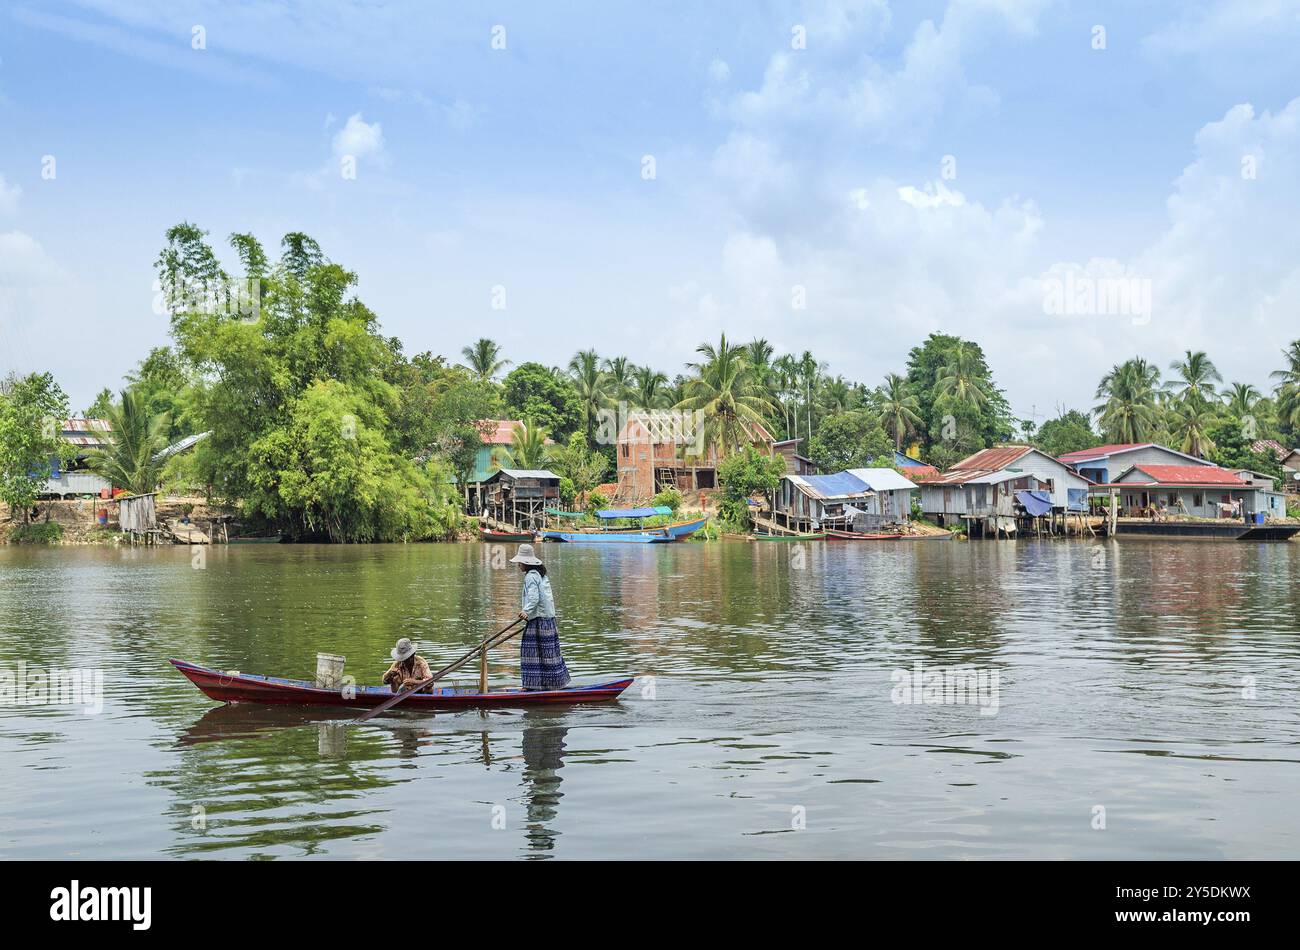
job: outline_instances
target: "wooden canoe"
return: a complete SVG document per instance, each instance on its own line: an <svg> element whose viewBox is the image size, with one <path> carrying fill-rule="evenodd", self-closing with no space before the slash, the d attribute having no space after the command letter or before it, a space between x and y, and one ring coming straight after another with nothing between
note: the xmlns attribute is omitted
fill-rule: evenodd
<svg viewBox="0 0 1300 950"><path fill-rule="evenodd" d="M534 541L534 534L530 532L519 532L519 533L496 531L484 528L481 532L482 541L496 543L525 543Z"/></svg>
<svg viewBox="0 0 1300 950"><path fill-rule="evenodd" d="M356 708L371 708L391 699L394 694L387 686L356 686L349 696L339 690L318 688L310 681L219 671L172 658L170 663L206 695L219 702L301 706L338 706ZM614 700L635 681L631 677L595 684L570 686L560 690L533 691L511 688L484 693L471 689L435 685L434 692L413 694L403 701L399 709L433 709L585 703Z"/></svg>
<svg viewBox="0 0 1300 950"><path fill-rule="evenodd" d="M870 540L898 540L906 536L900 533L865 533L843 531L829 528L826 533L827 540L859 541Z"/></svg>
<svg viewBox="0 0 1300 950"><path fill-rule="evenodd" d="M754 537L760 541L783 542L815 541L827 539L827 534L808 534L786 535L758 534Z"/></svg>

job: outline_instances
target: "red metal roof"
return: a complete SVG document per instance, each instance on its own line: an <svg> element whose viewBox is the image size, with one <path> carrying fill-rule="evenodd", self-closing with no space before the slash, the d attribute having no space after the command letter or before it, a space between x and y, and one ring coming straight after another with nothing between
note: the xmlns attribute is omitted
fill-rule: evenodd
<svg viewBox="0 0 1300 950"><path fill-rule="evenodd" d="M1150 464L1135 466L1134 469L1150 477L1159 485L1203 485L1233 487L1245 487L1249 485L1230 471L1217 466L1187 466Z"/></svg>
<svg viewBox="0 0 1300 950"><path fill-rule="evenodd" d="M1067 464L1082 460L1094 459L1124 451L1154 445L1154 443L1121 443L1100 445L1095 447L1063 454L1059 456L1058 460Z"/></svg>

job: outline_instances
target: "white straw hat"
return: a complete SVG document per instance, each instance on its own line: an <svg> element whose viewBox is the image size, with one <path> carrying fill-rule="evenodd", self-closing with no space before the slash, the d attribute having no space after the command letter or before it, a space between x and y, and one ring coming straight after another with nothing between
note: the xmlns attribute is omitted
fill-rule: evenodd
<svg viewBox="0 0 1300 950"><path fill-rule="evenodd" d="M389 653L395 661L401 662L409 658L416 653L416 647L409 638L402 638L397 641L395 648Z"/></svg>
<svg viewBox="0 0 1300 950"><path fill-rule="evenodd" d="M534 549L531 544L521 544L518 549L516 555L509 561L512 563L519 563L529 565L541 565L543 562L535 556Z"/></svg>

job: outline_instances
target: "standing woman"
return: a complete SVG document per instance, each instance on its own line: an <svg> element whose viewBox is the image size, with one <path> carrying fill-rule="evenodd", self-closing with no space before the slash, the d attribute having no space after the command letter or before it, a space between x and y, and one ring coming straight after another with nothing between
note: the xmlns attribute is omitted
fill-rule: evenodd
<svg viewBox="0 0 1300 950"><path fill-rule="evenodd" d="M521 644L521 663L522 687L526 690L549 690L560 689L568 685L571 679L561 652L555 620L555 611L552 590L542 561L536 557L532 544L521 544L511 563L519 563L524 576L522 608L519 618L527 621Z"/></svg>

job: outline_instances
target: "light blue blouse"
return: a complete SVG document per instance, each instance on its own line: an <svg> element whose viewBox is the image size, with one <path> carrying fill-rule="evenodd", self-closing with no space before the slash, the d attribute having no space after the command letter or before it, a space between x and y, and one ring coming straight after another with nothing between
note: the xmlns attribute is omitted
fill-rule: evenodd
<svg viewBox="0 0 1300 950"><path fill-rule="evenodd" d="M542 618L555 618L555 610L551 585L548 578L543 577L538 571L528 571L524 578L522 612L526 614L529 619Z"/></svg>

